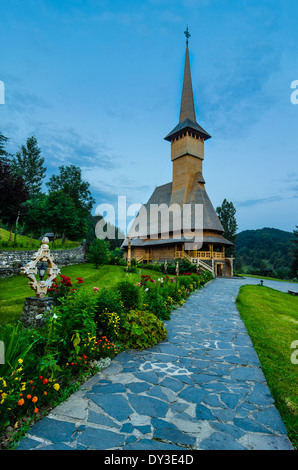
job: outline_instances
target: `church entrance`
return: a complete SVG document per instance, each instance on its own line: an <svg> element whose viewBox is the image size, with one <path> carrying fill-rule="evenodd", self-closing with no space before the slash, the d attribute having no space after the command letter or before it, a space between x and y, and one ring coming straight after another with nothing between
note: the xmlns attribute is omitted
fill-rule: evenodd
<svg viewBox="0 0 298 470"><path fill-rule="evenodd" d="M219 263L218 262L215 266L215 275L218 277L222 277L223 275L223 264Z"/></svg>

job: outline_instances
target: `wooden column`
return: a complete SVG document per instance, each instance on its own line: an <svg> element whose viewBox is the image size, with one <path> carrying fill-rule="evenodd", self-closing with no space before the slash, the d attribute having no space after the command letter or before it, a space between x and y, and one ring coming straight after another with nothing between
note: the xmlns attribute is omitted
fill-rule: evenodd
<svg viewBox="0 0 298 470"><path fill-rule="evenodd" d="M127 267L127 271L130 267L131 263L131 241L132 240L128 239L128 252Z"/></svg>

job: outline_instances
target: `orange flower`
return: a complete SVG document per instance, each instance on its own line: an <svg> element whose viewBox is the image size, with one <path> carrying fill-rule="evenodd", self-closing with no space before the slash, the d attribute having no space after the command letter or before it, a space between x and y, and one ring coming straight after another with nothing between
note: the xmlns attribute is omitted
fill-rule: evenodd
<svg viewBox="0 0 298 470"><path fill-rule="evenodd" d="M34 409L34 413L37 413L38 412L38 408L36 406Z"/></svg>
<svg viewBox="0 0 298 470"><path fill-rule="evenodd" d="M22 406L24 403L24 399L23 398L19 400L17 404L20 406Z"/></svg>
<svg viewBox="0 0 298 470"><path fill-rule="evenodd" d="M44 395L47 395L48 394L47 391L44 391Z"/></svg>
<svg viewBox="0 0 298 470"><path fill-rule="evenodd" d="M32 398L30 394L28 394L27 397L27 399L31 399Z"/></svg>
<svg viewBox="0 0 298 470"><path fill-rule="evenodd" d="M32 399L32 402L35 403L39 400L38 399L35 395Z"/></svg>

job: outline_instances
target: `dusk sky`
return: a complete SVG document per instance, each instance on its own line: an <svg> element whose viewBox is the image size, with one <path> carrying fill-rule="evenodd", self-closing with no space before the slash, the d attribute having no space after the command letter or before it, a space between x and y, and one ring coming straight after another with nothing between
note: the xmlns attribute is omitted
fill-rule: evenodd
<svg viewBox="0 0 298 470"><path fill-rule="evenodd" d="M297 166L298 128L298 106L291 102L291 83L298 79L298 0L112 0L0 0L0 80L5 84L5 104L0 104L0 131L10 139L8 150L14 154L31 135L36 137L45 159L48 179L60 166L73 164L81 167L83 178L89 181L96 204L117 202L117 196L127 196L127 204L146 203L155 187L170 182L173 177L169 143L163 139L178 123L185 51L185 38L183 33L188 25L191 36L189 43L191 66L197 121L213 137L205 143L205 158L203 169L207 192L214 206L220 205L225 197L236 206L239 231L269 227L292 231L298 223L298 170Z"/></svg>

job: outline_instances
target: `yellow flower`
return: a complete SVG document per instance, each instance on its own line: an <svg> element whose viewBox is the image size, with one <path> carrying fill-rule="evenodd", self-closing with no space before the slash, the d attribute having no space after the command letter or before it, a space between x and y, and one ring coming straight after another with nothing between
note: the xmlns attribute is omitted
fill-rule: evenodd
<svg viewBox="0 0 298 470"><path fill-rule="evenodd" d="M18 363L21 364L23 363L23 359L18 359Z"/></svg>
<svg viewBox="0 0 298 470"><path fill-rule="evenodd" d="M57 383L53 385L53 387L57 392L60 388L60 385Z"/></svg>

